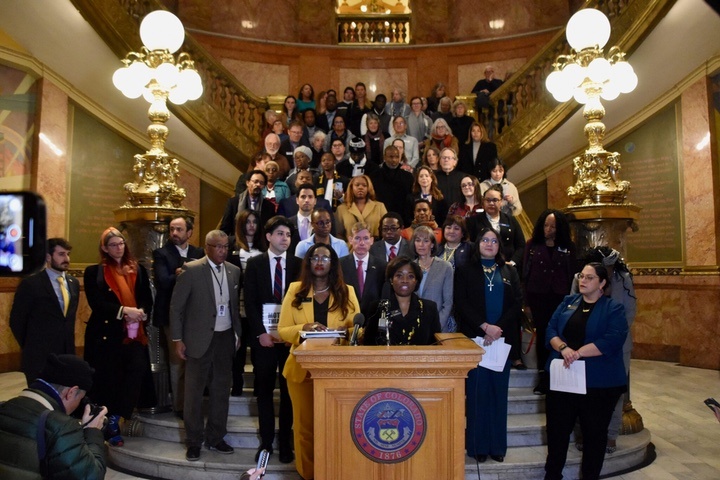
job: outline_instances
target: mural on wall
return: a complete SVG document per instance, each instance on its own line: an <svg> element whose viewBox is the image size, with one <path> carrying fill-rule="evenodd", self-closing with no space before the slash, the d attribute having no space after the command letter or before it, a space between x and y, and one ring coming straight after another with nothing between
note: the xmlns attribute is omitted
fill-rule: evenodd
<svg viewBox="0 0 720 480"><path fill-rule="evenodd" d="M72 139L71 139L69 204L68 237L73 246L73 263L96 263L99 259L98 247L100 234L110 226L117 226L113 212L127 201L123 185L132 180L132 168L134 155L144 153L138 146L124 138L79 107L75 106L72 109Z"/></svg>
<svg viewBox="0 0 720 480"><path fill-rule="evenodd" d="M642 207L638 223L641 229L627 236L627 260L634 266L644 263L654 265L678 265L683 261L682 222L680 200L679 163L679 140L677 114L679 103L675 102L657 113L638 128L613 144L608 146L606 150L620 152L622 169L620 173L622 179L630 181L631 187L628 200Z"/></svg>
<svg viewBox="0 0 720 480"><path fill-rule="evenodd" d="M35 123L38 85L37 78L25 72L6 65L0 65L0 189L27 189L30 185L31 164L33 156L33 136L35 128Z"/></svg>

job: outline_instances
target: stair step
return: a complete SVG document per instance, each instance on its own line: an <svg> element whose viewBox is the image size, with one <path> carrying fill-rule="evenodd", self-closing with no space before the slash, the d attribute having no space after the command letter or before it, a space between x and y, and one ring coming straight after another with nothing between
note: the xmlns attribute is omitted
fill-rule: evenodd
<svg viewBox="0 0 720 480"><path fill-rule="evenodd" d="M126 437L124 447L115 448L110 447L108 451L109 462L113 467L158 479L217 480L237 480L240 474L255 465L254 458L256 448L237 448L233 455L223 455L203 448L199 462L189 462L185 460L185 447L181 444L144 437ZM539 480L544 478L545 446L519 446L509 448L504 463L497 463L490 459L482 464L477 464L474 459L466 456L465 475L466 480L515 480L519 478L526 480ZM643 463L649 451L650 432L646 429L636 434L621 436L617 440L618 449L614 454L606 456L602 474L607 475L626 470ZM294 463L280 464L274 453L270 458L266 480L297 480ZM571 444L564 473L566 478L579 478L579 465L582 454Z"/></svg>

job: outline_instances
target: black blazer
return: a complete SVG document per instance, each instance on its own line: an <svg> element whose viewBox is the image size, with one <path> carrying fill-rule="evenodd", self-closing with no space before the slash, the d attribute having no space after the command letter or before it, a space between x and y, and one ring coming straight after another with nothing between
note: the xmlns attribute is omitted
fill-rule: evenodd
<svg viewBox="0 0 720 480"><path fill-rule="evenodd" d="M372 255L386 262L387 263L389 261L384 240L381 239L374 242L369 251L370 255ZM407 256L412 258L413 256L410 246L407 240L401 237L400 242L399 250L396 254L396 256Z"/></svg>
<svg viewBox="0 0 720 480"><path fill-rule="evenodd" d="M454 297L455 317L458 327L458 332L462 333L471 338L486 335L480 327L486 320L485 280L480 281L484 276L482 264L478 260L474 260L456 269L454 285ZM519 277L516 269L508 265L499 268L504 284L502 313L496 324L503 330L503 335L506 339L506 343L513 345L519 335L518 329L523 301Z"/></svg>
<svg viewBox="0 0 720 480"><path fill-rule="evenodd" d="M363 293L361 297L354 256L351 254L341 258L340 263L345 283L354 287L357 296L360 303L361 312L368 318L370 311L370 306L373 302L377 302L380 298L383 286L385 282L385 271L387 264L383 259L372 255L368 255L365 260L367 263Z"/></svg>
<svg viewBox="0 0 720 480"><path fill-rule="evenodd" d="M349 158L339 162L336 166L337 172L342 176L352 179L353 175L354 166L350 162ZM368 175L374 174L380 167L376 164L368 159L365 164L363 174Z"/></svg>
<svg viewBox="0 0 720 480"><path fill-rule="evenodd" d="M249 259L246 267L244 280L245 304L245 309L248 321L249 332L248 336L251 345L259 345L257 337L266 332L262 320L262 306L266 303L279 303L273 294L273 280L270 273L269 264L271 252L265 252ZM303 259L296 257L288 250L286 258L286 266L284 292L287 292L290 283L298 280Z"/></svg>
<svg viewBox="0 0 720 480"><path fill-rule="evenodd" d="M121 304L118 298L105 281L102 264L88 266L84 273L84 284L87 300L92 312L88 321L85 336L85 349L84 356L86 361L97 370L99 366L116 365L116 355L120 355L120 347L125 337L124 322L117 319ZM143 266L139 265L135 288L135 295L137 308L142 308L147 315L152 315L153 301L148 273Z"/></svg>
<svg viewBox="0 0 720 480"><path fill-rule="evenodd" d="M390 320L396 322L391 326L390 335L391 344L396 345L402 336L398 330L402 329L417 328L409 343L411 345L432 345L435 341L434 334L442 332L436 303L430 300L420 298L413 292L407 318L403 318L400 313L396 295L393 293L388 296L390 304L388 310L390 314ZM363 345L384 345L386 341L382 338L378 338L378 324L383 309L376 300L370 307L371 313L366 321L363 341ZM416 327L418 315L420 319L420 325ZM422 301L422 308L419 306Z"/></svg>
<svg viewBox="0 0 720 480"><path fill-rule="evenodd" d="M521 271L525 245L525 240L524 235L520 226L516 219L501 212L500 215L500 234L503 246L502 251L504 257L506 261L514 261L518 270ZM470 241L477 243L477 237L480 230L485 227L492 227L484 212L466 219Z"/></svg>
<svg viewBox="0 0 720 480"><path fill-rule="evenodd" d="M66 279L69 296L67 315L63 313L47 272L42 271L22 280L17 289L10 314L10 327L21 348L21 369L29 380L35 379L45 365L48 354L75 354L75 324L79 293L79 281L74 277L66 274Z"/></svg>
<svg viewBox="0 0 720 480"><path fill-rule="evenodd" d="M481 182L489 178L488 166L491 161L498 157L496 144L492 142L482 142L475 157L473 157L473 147L472 142L469 144L463 143L460 149L458 164L457 169L467 174L475 175Z"/></svg>
<svg viewBox="0 0 720 480"><path fill-rule="evenodd" d="M236 217L239 211L249 210L249 205L247 199L247 191L244 192L229 199L226 205L225 211L220 223L219 229L223 231L228 235L234 235L235 231ZM264 226L266 222L276 214L275 206L272 203L261 198L259 211L260 215L260 227ZM239 205L242 200L243 208L239 208Z"/></svg>
<svg viewBox="0 0 720 480"><path fill-rule="evenodd" d="M156 290L155 303L153 311L153 325L157 327L169 326L169 314L170 302L176 279L176 269L181 267L186 261L202 258L205 254L203 249L192 245L188 245L187 259L182 258L178 250L175 245L168 241L164 246L153 251L153 272Z"/></svg>

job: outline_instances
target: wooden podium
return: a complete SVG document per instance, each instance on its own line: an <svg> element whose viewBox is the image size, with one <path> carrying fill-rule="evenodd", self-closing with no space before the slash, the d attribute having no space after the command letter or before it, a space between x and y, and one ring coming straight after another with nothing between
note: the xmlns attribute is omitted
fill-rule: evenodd
<svg viewBox="0 0 720 480"><path fill-rule="evenodd" d="M444 342L436 346L355 346L339 345L330 340L315 339L304 342L295 352L297 361L310 372L314 383L315 480L410 480L465 479L465 381L468 371L478 365L484 351L471 340L457 334L438 334L437 338ZM377 389L398 389L408 394L419 402L425 418L424 440L409 458L397 453L381 460L396 463L383 463L373 460L356 445L353 437L359 438L352 425L358 426L356 407L364 410L363 398Z"/></svg>

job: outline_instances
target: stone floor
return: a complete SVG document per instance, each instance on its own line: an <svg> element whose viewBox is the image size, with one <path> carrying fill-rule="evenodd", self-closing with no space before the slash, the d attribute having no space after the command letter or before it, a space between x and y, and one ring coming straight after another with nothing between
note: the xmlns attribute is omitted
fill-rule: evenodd
<svg viewBox="0 0 720 480"><path fill-rule="evenodd" d="M720 399L720 371L683 367L671 363L640 360L633 360L631 370L631 393L633 404L652 433L652 441L656 448L657 458L653 463L640 470L612 477L621 480L720 480L720 426L710 410L703 403L704 399L711 396ZM0 374L0 392L8 392L9 388L15 388L17 381L9 378ZM114 471L107 471L106 480L131 480L139 478Z"/></svg>

